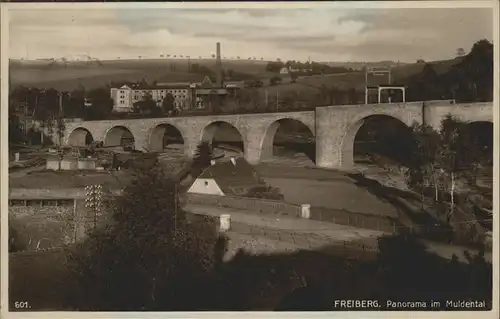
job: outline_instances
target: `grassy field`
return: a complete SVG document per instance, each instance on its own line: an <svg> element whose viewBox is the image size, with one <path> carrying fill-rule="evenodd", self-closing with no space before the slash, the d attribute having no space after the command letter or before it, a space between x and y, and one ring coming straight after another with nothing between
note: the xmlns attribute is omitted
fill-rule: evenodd
<svg viewBox="0 0 500 319"><path fill-rule="evenodd" d="M203 76L187 72L188 68L188 59L149 59L145 60L122 60L91 62L76 61L65 64L61 62L51 64L51 61L32 61L10 60L10 76L11 86L24 85L38 87L52 87L59 90L73 90L79 86L83 86L88 89L105 86L112 81L137 81L144 79L150 82L155 80L171 82L201 81ZM313 76L299 79L296 83L284 84L275 87L281 90L297 91L304 90L308 87L314 90L322 85L361 89L364 84L364 76L362 72L357 71L351 73L322 76ZM267 61L235 60L222 60L222 66L226 69L231 69L235 72L247 74L251 77L264 79L276 75L266 72ZM411 75L419 72L425 64L406 64L393 68L393 82L400 82ZM452 60L431 62L435 67L437 72L441 73L449 69L457 60ZM196 63L214 69L215 65L215 59L190 59L191 64ZM175 65L175 71L171 71L171 65Z"/></svg>

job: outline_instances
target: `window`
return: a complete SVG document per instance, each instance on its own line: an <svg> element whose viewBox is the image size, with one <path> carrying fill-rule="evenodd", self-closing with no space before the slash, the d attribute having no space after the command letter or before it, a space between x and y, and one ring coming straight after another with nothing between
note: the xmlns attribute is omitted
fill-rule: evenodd
<svg viewBox="0 0 500 319"><path fill-rule="evenodd" d="M209 183L208 182L208 181L205 181L204 183L207 188Z"/></svg>
<svg viewBox="0 0 500 319"><path fill-rule="evenodd" d="M26 201L24 200L10 200L9 204L11 205L9 206L26 206Z"/></svg>
<svg viewBox="0 0 500 319"><path fill-rule="evenodd" d="M122 90L119 92L122 94L126 93Z"/></svg>
<svg viewBox="0 0 500 319"><path fill-rule="evenodd" d="M72 199L61 199L57 200L57 206L63 206L67 207L68 206L73 206L74 204L74 200Z"/></svg>
<svg viewBox="0 0 500 319"><path fill-rule="evenodd" d="M57 200L42 200L42 206L57 206Z"/></svg>
<svg viewBox="0 0 500 319"><path fill-rule="evenodd" d="M33 207L41 207L42 205L42 201L40 200L27 200L26 202L26 206Z"/></svg>

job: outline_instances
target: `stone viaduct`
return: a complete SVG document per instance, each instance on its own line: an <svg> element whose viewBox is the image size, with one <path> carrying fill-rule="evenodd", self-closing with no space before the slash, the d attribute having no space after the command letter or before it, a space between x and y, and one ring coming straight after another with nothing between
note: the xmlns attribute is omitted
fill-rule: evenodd
<svg viewBox="0 0 500 319"><path fill-rule="evenodd" d="M245 158L252 164L257 164L262 159L272 155L274 136L280 124L286 121L297 121L305 125L316 138L316 166L327 168L348 169L353 165L353 149L356 133L368 117L379 115L395 118L409 127L415 122L428 124L435 128L439 128L441 120L448 115L466 122L493 122L493 102L456 104L449 101L428 101L420 102L317 107L314 111L277 113L245 114L139 119L67 122L62 143L69 146L85 146L86 135L90 133L94 141L103 141L105 146L120 146L121 138L127 130L133 135L136 149L154 151L163 149L162 138L168 126L176 128L184 140L184 149L186 156L192 157L200 141L211 141L219 123L228 123L238 130L243 141Z"/></svg>

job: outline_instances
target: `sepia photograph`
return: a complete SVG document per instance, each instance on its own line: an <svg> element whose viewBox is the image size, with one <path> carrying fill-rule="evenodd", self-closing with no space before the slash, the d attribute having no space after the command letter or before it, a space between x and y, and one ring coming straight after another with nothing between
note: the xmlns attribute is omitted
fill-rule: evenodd
<svg viewBox="0 0 500 319"><path fill-rule="evenodd" d="M80 312L347 311L482 311L486 317L498 311L493 246L494 204L495 153L494 114L498 84L494 85L498 3L494 1L460 2L369 2L282 3L158 3L2 4L2 43L2 82L2 108L8 108L3 146L8 146L8 180L2 180L2 223L9 223L4 254L9 276L2 278L8 300L1 312Z"/></svg>

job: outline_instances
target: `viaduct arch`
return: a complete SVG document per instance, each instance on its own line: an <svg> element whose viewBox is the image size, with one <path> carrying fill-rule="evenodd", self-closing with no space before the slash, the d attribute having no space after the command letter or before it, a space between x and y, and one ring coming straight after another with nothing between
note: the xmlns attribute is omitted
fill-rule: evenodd
<svg viewBox="0 0 500 319"><path fill-rule="evenodd" d="M202 133L200 137L200 142L206 142L209 144L214 146L219 145L224 145L227 149L227 146L230 150L239 151L243 153L245 149L245 141L241 132L236 126L226 121L217 120L211 122L203 128Z"/></svg>
<svg viewBox="0 0 500 319"><path fill-rule="evenodd" d="M161 123L151 128L149 134L148 145L147 149L151 151L158 152L163 150L167 146L174 144L180 144L184 145L184 141L185 139L180 129L174 125L167 123Z"/></svg>
<svg viewBox="0 0 500 319"><path fill-rule="evenodd" d="M268 126L262 138L261 147L261 152L260 159L265 159L269 158L273 156L274 148L277 138L279 138L278 133L283 133L281 134L286 135L290 138L297 138L296 136L292 136L297 130L303 134L301 137L304 138L304 134L312 140L314 140L314 136L315 128L310 126L306 123L298 119L284 117L273 122ZM315 149L311 150L307 149L301 149L304 153L307 156L314 161L316 160L315 153ZM285 128L286 132L279 132L280 128Z"/></svg>
<svg viewBox="0 0 500 319"><path fill-rule="evenodd" d="M85 145L88 134L96 141L103 141L106 146L122 145L126 141L134 143L136 149L145 150L157 150L163 146L162 137L168 132L177 132L177 136L183 142L185 155L189 157L193 156L197 146L203 140L213 140L218 125L225 123L235 128L241 137L244 156L253 165L272 154L272 144L279 127L285 123L303 123L312 134L315 142L315 164L320 167L328 168L349 169L353 164L354 141L359 130L365 122L374 116L381 116L395 119L409 127L414 123L424 123L439 129L441 119L449 114L453 117L465 122L493 122L493 103L478 103L454 104L446 101L421 102L317 107L314 111L255 114L223 115L144 119L67 122L63 140L63 145Z"/></svg>
<svg viewBox="0 0 500 319"><path fill-rule="evenodd" d="M69 135L67 144L70 146L80 146L80 147L88 145L92 143L94 139L91 133L88 129L82 127L78 127L72 131Z"/></svg>
<svg viewBox="0 0 500 319"><path fill-rule="evenodd" d="M111 147L120 146L124 145L131 144L135 146L135 139L134 135L130 129L126 126L122 125L113 126L106 131L104 139L104 147Z"/></svg>

